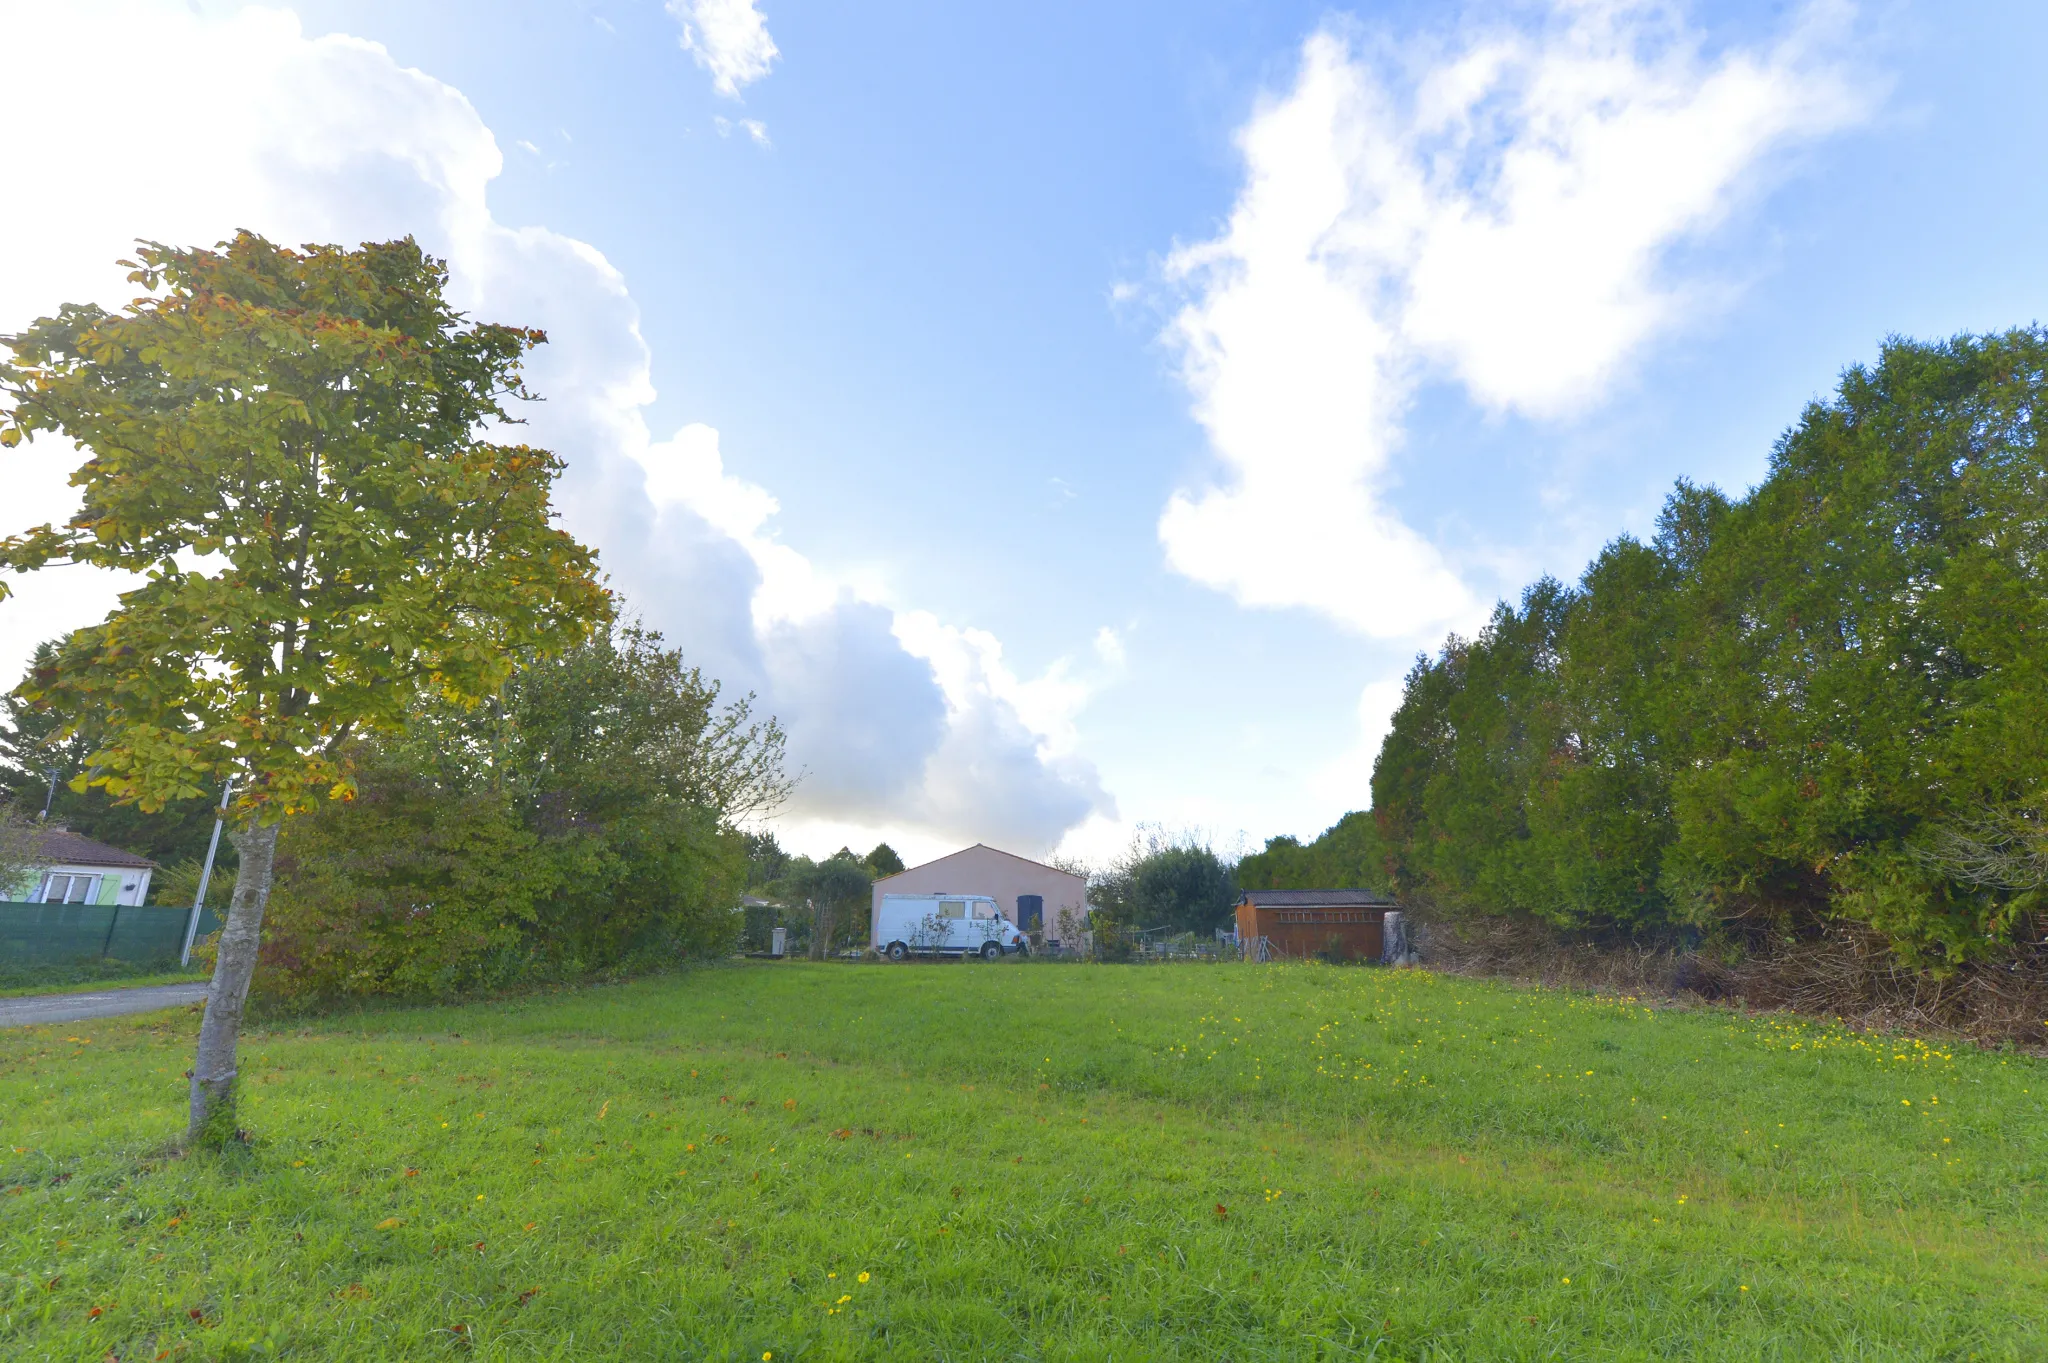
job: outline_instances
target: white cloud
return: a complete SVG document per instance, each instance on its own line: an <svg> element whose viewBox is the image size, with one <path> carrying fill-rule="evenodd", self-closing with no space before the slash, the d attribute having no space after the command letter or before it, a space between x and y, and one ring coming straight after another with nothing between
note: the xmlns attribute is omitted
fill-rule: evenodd
<svg viewBox="0 0 2048 1363"><path fill-rule="evenodd" d="M1043 851L1057 840L1056 833L1113 803L1076 749L1075 716L1116 668L1082 679L1062 660L1035 678L1021 678L1006 664L1000 642L989 632L949 626L927 611L890 609L871 592L830 578L775 536L769 523L779 508L771 494L726 472L714 429L693 424L668 440L632 451L646 471L647 494L665 515L692 514L745 551L753 567L752 628L761 652L752 684L774 699L809 772L794 812L798 820L874 828L878 805L921 827Z"/></svg>
<svg viewBox="0 0 2048 1363"><path fill-rule="evenodd" d="M717 91L729 98L738 98L741 88L768 75L779 51L767 28L765 18L755 6L755 0L668 0L667 9L683 26L682 47L691 52L698 65L711 74ZM757 140L765 140L765 133L756 133Z"/></svg>
<svg viewBox="0 0 2048 1363"><path fill-rule="evenodd" d="M1354 744L1311 774L1307 782L1309 791L1325 803L1350 809L1370 803L1364 796L1370 790L1371 775L1381 747L1404 696L1404 681L1399 678L1382 678L1363 687L1356 708L1357 732Z"/></svg>
<svg viewBox="0 0 2048 1363"><path fill-rule="evenodd" d="M173 4L89 3L54 6L0 0L0 47L9 52L13 95L41 108L69 103L67 72L96 71L101 95L78 110L68 139L23 143L12 166L37 191L32 210L0 215L0 258L38 261L38 270L0 272L0 333L72 299L118 304L132 292L113 263L138 237L209 244L244 226L285 242L382 240L411 232L450 263L452 300L470 315L543 327L551 338L529 364L531 385L548 400L524 410L524 438L561 452L568 466L558 493L566 527L600 549L603 566L634 609L735 690L750 690L789 727L793 760L809 773L785 825L805 848L858 826L925 851L980 838L1038 851L1109 802L1091 766L1072 751L1072 717L1088 694L1059 664L1035 679L1014 675L994 638L903 610L818 568L774 533L775 497L726 471L717 431L695 424L657 442L642 415L654 396L637 309L622 277L594 247L541 228L509 228L492 217L485 191L502 164L494 137L459 91L396 64L381 46L345 37L306 38L291 15L254 9L210 23ZM99 573L21 578L22 596L0 603L0 677L14 676L36 642L100 617L120 584ZM3 534L76 507L64 478L78 456L44 441L0 456L10 500ZM234 81L191 83L166 100L151 72L224 64L238 73Z"/></svg>
<svg viewBox="0 0 2048 1363"><path fill-rule="evenodd" d="M765 148L773 145L766 127L760 120L752 119L731 120L721 116L714 116L714 125L721 138L730 138L733 128L738 127L747 133L757 145Z"/></svg>
<svg viewBox="0 0 2048 1363"><path fill-rule="evenodd" d="M1176 492L1158 526L1170 565L1250 606L1309 608L1375 637L1406 637L1472 617L1479 605L1451 563L1386 504L1390 460L1401 444L1403 412L1423 378L1449 375L1485 407L1540 418L1565 417L1598 401L1641 350L1707 302L1707 285L1674 275L1670 251L1709 232L1765 184L1774 153L1857 122L1871 102L1831 52L1847 11L1820 3L1775 47L1712 54L1671 5L1620 0L1559 0L1533 29L1467 29L1432 57L1398 71L1334 27L1308 39L1294 88L1260 109L1238 136L1248 175L1223 233L1172 252L1165 271L1189 296L1166 333L1225 475L1222 485Z"/></svg>

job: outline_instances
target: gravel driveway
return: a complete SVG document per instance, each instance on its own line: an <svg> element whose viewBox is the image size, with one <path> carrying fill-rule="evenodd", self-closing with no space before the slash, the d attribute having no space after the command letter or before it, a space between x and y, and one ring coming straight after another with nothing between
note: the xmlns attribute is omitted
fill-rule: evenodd
<svg viewBox="0 0 2048 1363"><path fill-rule="evenodd" d="M0 1028L42 1024L54 1024L168 1008L204 1000L209 986L204 982L189 983L0 999Z"/></svg>

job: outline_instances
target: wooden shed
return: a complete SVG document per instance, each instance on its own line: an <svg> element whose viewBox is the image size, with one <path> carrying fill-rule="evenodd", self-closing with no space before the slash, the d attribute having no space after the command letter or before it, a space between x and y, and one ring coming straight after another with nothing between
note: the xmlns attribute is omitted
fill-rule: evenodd
<svg viewBox="0 0 2048 1363"><path fill-rule="evenodd" d="M1244 891L1236 910L1237 932L1249 953L1263 937L1270 956L1303 958L1334 949L1346 959L1379 960L1383 953L1384 914L1399 907L1395 900L1373 891L1356 889Z"/></svg>

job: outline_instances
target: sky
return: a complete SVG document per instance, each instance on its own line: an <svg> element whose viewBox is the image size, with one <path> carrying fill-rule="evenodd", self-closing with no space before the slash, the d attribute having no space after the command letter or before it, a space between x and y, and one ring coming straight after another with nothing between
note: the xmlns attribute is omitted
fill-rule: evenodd
<svg viewBox="0 0 2048 1363"><path fill-rule="evenodd" d="M17 128L0 231L0 334L70 301L125 302L119 259L137 238L202 245L245 227L287 243L415 238L448 261L455 300L478 319L545 327L525 438L562 454L561 523L593 547L628 609L786 728L800 786L772 827L786 846L816 854L888 840L914 862L974 842L1101 861L1146 827L1205 837L1232 854L1370 805L1370 766L1409 665L1547 572L1568 580L1613 536L1646 533L1676 478L1742 491L1761 477L1776 437L1889 335L1933 338L2031 323L2044 313L2045 7L2018 3L1260 3L1200 0L1022 6L743 0L465 0L280 5L0 0L0 40ZM122 584L71 568L21 580L0 609L0 676L14 676L36 643L103 616ZM0 457L0 534L71 514L76 450L46 439Z"/></svg>

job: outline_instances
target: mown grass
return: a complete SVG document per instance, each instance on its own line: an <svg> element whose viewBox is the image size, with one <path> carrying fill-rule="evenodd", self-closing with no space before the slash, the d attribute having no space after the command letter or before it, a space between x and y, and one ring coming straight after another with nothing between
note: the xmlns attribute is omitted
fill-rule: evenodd
<svg viewBox="0 0 2048 1363"><path fill-rule="evenodd" d="M175 961L129 962L103 958L83 958L79 960L0 967L0 998L29 996L101 988L121 988L204 981L210 976L206 969L178 969Z"/></svg>
<svg viewBox="0 0 2048 1363"><path fill-rule="evenodd" d="M1630 1002L1402 972L1310 966L852 966L739 965L498 1005L363 1014L252 1034L244 1049L249 1150L174 1159L161 1151L180 1121L195 1012L0 1034L0 1354L10 1358L713 1358L2036 1359L2047 1356L2048 1063L1718 1011L1656 1012Z"/></svg>

